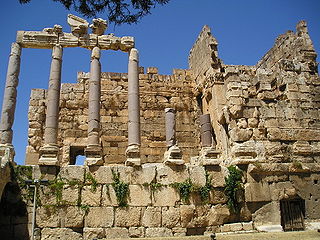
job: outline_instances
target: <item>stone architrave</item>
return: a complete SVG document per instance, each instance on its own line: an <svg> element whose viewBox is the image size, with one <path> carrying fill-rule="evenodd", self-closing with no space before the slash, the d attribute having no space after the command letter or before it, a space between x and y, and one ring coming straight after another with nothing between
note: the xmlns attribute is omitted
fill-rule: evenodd
<svg viewBox="0 0 320 240"><path fill-rule="evenodd" d="M100 47L94 47L92 51L91 60L89 86L88 122L88 144L85 150L86 160L86 165L103 165L103 160L101 156L101 147L99 134L100 130L100 101L101 95L101 75L100 52Z"/></svg>
<svg viewBox="0 0 320 240"><path fill-rule="evenodd" d="M58 129L59 111L60 94L61 82L61 71L62 65L63 47L58 44L52 48L52 59L50 73L49 83L47 97L47 101L46 122L44 136L44 146L40 150L40 154L39 165L57 165L58 159L59 146L57 144Z"/></svg>
<svg viewBox="0 0 320 240"><path fill-rule="evenodd" d="M170 165L182 165L185 163L182 159L182 153L178 146L177 145L176 136L175 115L175 110L172 108L165 108L165 118L166 136L166 140L167 150L164 155L164 163Z"/></svg>
<svg viewBox="0 0 320 240"><path fill-rule="evenodd" d="M6 80L6 84L4 92L2 110L1 116L0 133L1 133L0 144L2 150L0 155L5 158L9 161L13 161L14 153L14 149L12 145L12 135L13 137L12 127L14 119L15 109L16 106L17 88L19 81L20 64L21 48L20 44L16 43L12 43L7 72Z"/></svg>
<svg viewBox="0 0 320 240"><path fill-rule="evenodd" d="M129 51L128 77L128 147L126 151L127 160L125 165L137 166L141 165L140 154L140 146L141 142L140 129L140 109L139 86L139 58L137 49L134 48Z"/></svg>
<svg viewBox="0 0 320 240"><path fill-rule="evenodd" d="M217 159L219 153L215 149L215 143L213 140L213 134L210 116L210 114L202 114L204 115L200 115L200 125L201 141L201 145L202 147L200 152L200 156L199 160L202 165L219 165L221 161L221 160Z"/></svg>

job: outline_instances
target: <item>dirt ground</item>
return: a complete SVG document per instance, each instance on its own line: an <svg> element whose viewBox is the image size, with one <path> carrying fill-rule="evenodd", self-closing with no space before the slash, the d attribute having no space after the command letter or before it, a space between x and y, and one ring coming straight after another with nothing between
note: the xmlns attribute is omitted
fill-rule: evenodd
<svg viewBox="0 0 320 240"><path fill-rule="evenodd" d="M299 231L295 232L279 232L257 233L251 233L229 234L222 234L220 233L216 234L216 240L320 240L320 233L316 231ZM152 238L141 238L144 240L200 240L211 240L213 239L209 236L192 236L188 237L174 237ZM129 240L127 239L117 239L120 240Z"/></svg>

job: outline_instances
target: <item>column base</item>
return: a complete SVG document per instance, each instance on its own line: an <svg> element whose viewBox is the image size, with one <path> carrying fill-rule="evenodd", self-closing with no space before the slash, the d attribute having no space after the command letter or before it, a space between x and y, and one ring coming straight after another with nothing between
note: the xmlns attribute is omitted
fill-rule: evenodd
<svg viewBox="0 0 320 240"><path fill-rule="evenodd" d="M85 149L85 157L86 155L85 165L90 166L99 166L104 165L104 162L102 157L101 154L102 149L101 146L97 145L90 145L86 148Z"/></svg>
<svg viewBox="0 0 320 240"><path fill-rule="evenodd" d="M6 165L10 162L14 162L15 151L13 145L11 144L0 144L0 163L1 167L7 166Z"/></svg>
<svg viewBox="0 0 320 240"><path fill-rule="evenodd" d="M210 147L202 147L201 152L200 150L200 155L199 160L200 164L205 166L208 165L221 165L219 164L223 161L222 160L218 158L220 153L220 152L215 150L214 148Z"/></svg>
<svg viewBox="0 0 320 240"><path fill-rule="evenodd" d="M40 158L38 164L41 165L54 166L58 166L58 157L59 149L58 145L54 144L49 144L40 148Z"/></svg>
<svg viewBox="0 0 320 240"><path fill-rule="evenodd" d="M127 159L125 163L126 166L141 166L140 151L140 149L138 145L130 145L126 150L125 155L126 153Z"/></svg>
<svg viewBox="0 0 320 240"><path fill-rule="evenodd" d="M184 164L184 160L182 160L182 153L178 146L176 145L172 146L164 153L164 164L169 165L182 165Z"/></svg>

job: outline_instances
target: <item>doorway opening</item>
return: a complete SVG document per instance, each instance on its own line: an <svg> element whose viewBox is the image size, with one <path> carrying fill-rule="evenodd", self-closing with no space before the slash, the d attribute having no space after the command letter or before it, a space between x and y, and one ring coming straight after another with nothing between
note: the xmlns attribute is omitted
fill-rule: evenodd
<svg viewBox="0 0 320 240"><path fill-rule="evenodd" d="M295 231L304 230L305 205L305 200L304 200L299 197L296 197L298 198L287 200L281 200L280 202L281 218L281 224L283 228L284 231Z"/></svg>

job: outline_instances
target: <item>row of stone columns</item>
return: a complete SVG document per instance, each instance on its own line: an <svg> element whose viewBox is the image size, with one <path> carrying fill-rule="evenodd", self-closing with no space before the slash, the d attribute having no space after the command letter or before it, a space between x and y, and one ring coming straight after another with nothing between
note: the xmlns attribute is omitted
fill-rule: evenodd
<svg viewBox="0 0 320 240"><path fill-rule="evenodd" d="M61 80L61 75L63 48L58 44L52 48L52 58L49 83L47 95L47 107L44 140L44 145L40 150L40 154L39 165L58 165L59 146L57 144ZM103 165L103 160L101 154L100 135L100 116L101 78L100 47L94 47L91 54L89 89L88 120L88 142L85 151L87 165ZM136 166L141 164L140 157L140 146L141 142L140 129L140 108L139 85L139 58L137 49L134 48L129 51L128 75L128 147L126 151L127 158L126 165ZM20 65L21 46L13 42L10 55L2 111L0 130L2 135L0 140L2 145L12 146L12 128L15 110L18 80ZM166 138L167 150L164 156L165 163L169 164L180 165L184 163L180 149L177 145L175 133L175 110L171 108L165 108L166 132ZM209 149L212 145L212 129L210 119L210 114L200 116L202 147Z"/></svg>

